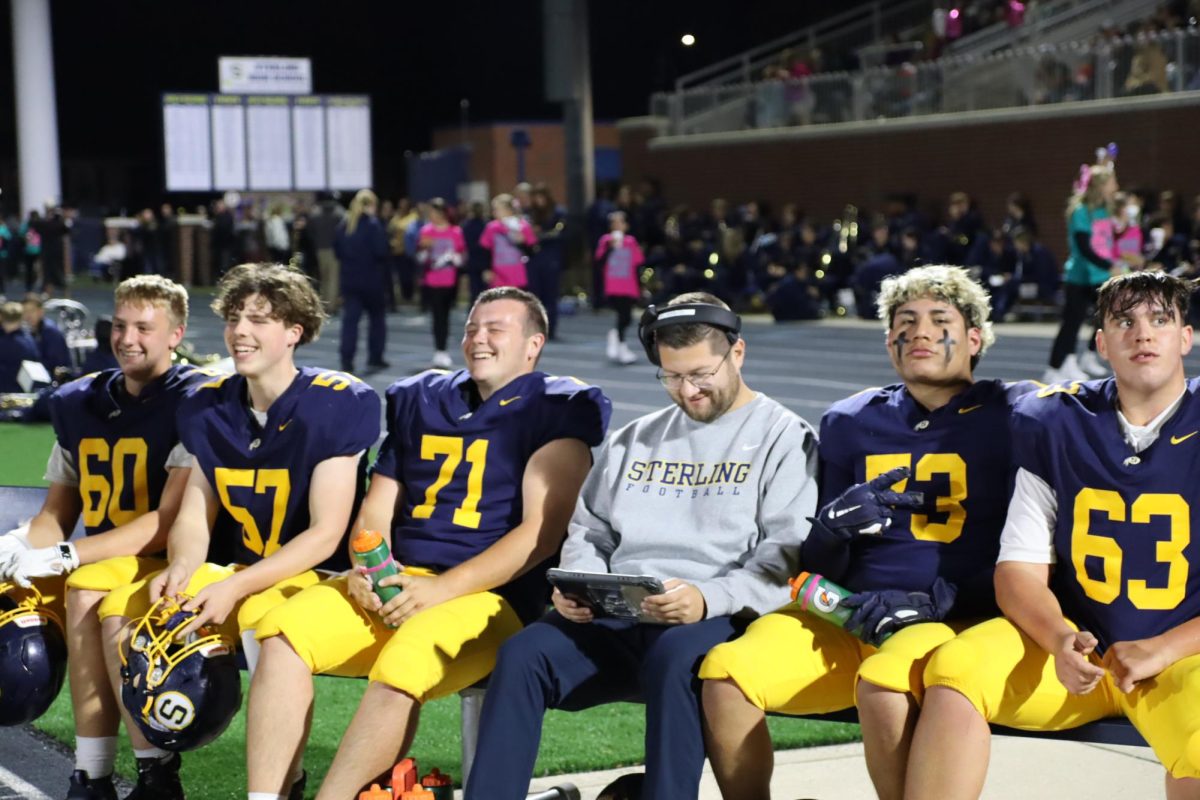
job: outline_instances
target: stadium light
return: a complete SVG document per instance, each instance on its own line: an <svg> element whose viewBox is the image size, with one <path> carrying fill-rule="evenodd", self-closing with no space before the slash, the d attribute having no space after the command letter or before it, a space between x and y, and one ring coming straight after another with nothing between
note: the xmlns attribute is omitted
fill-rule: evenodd
<svg viewBox="0 0 1200 800"><path fill-rule="evenodd" d="M689 33L682 35L681 40L682 45L689 47L694 45L696 40L694 35Z"/></svg>

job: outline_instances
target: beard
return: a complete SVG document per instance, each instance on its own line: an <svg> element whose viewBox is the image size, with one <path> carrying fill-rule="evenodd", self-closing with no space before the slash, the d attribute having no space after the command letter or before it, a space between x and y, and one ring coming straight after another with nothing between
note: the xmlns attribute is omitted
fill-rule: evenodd
<svg viewBox="0 0 1200 800"><path fill-rule="evenodd" d="M688 417L696 421L704 423L712 422L728 411L738 396L738 385L736 381L708 388L703 393L708 402L699 407L693 407L680 395L673 394L672 398Z"/></svg>

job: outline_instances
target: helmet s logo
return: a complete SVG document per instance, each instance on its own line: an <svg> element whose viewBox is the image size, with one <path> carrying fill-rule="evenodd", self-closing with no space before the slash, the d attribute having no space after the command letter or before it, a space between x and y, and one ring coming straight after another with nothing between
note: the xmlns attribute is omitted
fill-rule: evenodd
<svg viewBox="0 0 1200 800"><path fill-rule="evenodd" d="M179 692L169 691L161 694L155 699L151 712L151 723L162 726L164 730L179 731L185 729L191 724L195 717L195 709L191 700L185 695Z"/></svg>

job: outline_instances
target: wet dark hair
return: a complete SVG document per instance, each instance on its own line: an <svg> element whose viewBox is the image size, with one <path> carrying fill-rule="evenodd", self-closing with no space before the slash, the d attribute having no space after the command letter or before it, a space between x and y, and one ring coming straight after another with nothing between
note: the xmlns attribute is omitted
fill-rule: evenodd
<svg viewBox="0 0 1200 800"><path fill-rule="evenodd" d="M1105 322L1118 316L1124 316L1144 302L1171 311L1180 325L1187 322L1191 295L1197 288L1195 283L1165 273L1152 271L1138 271L1110 278L1098 289L1095 322L1099 327L1103 327Z"/></svg>

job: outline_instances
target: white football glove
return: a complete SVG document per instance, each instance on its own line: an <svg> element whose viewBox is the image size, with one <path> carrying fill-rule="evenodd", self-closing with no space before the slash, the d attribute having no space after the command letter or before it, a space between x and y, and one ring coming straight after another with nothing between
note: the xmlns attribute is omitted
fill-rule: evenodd
<svg viewBox="0 0 1200 800"><path fill-rule="evenodd" d="M74 543L63 542L53 546L26 550L15 554L0 570L7 574L2 576L16 583L23 588L30 588L33 579L60 575L71 572L79 566L79 561Z"/></svg>
<svg viewBox="0 0 1200 800"><path fill-rule="evenodd" d="M30 549L28 538L30 521L23 524L0 535L0 560L4 560L8 555Z"/></svg>
<svg viewBox="0 0 1200 800"><path fill-rule="evenodd" d="M29 521L7 532L0 536L0 580L7 580L13 560L18 553L26 551L30 548L28 540Z"/></svg>

